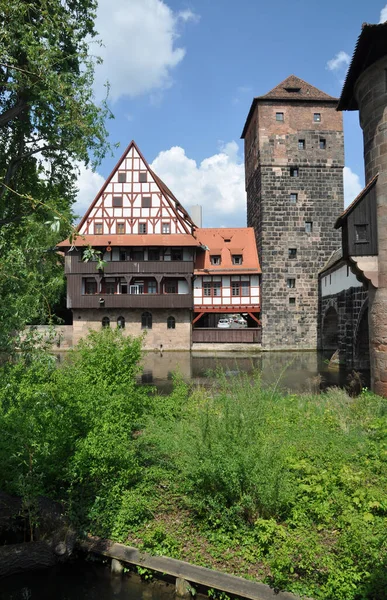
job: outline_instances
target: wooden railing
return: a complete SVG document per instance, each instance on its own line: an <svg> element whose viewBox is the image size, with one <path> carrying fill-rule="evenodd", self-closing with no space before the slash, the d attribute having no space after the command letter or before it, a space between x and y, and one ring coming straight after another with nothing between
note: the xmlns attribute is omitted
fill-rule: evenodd
<svg viewBox="0 0 387 600"><path fill-rule="evenodd" d="M165 274L169 275L186 274L193 273L194 267L192 259L187 261L110 261L106 263L103 270L105 275L134 274ZM65 274L74 274L95 275L99 274L96 268L97 264L95 261L89 262L84 262L79 260L78 256L66 256L65 261Z"/></svg>
<svg viewBox="0 0 387 600"><path fill-rule="evenodd" d="M70 306L67 308L86 308L90 309L105 308L140 308L144 310L149 310L157 308L164 308L168 309L179 308L192 308L192 293L184 294L106 294L84 295L77 292L71 295Z"/></svg>
<svg viewBox="0 0 387 600"><path fill-rule="evenodd" d="M192 330L192 342L195 343L261 343L262 332L261 328L225 329L219 328L197 328Z"/></svg>

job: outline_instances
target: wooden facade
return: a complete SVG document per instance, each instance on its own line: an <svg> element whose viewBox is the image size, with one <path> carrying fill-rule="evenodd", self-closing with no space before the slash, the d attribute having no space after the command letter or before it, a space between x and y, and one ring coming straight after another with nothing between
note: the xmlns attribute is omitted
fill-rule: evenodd
<svg viewBox="0 0 387 600"><path fill-rule="evenodd" d="M245 312L252 316L254 327L227 332L204 328L195 336L203 341L258 343L258 332L260 270L253 231L245 228L229 230L209 230L197 228L186 211L168 188L150 168L137 146L133 141L129 146L81 221L75 241L67 240L58 245L65 250L65 272L67 280L67 306L74 311L75 328L81 336L91 327L112 326L122 319L129 335L140 335L143 329L142 311L148 311L152 332L145 339L152 347L179 348L186 343L189 350L193 323L199 314L210 311L215 325L223 312L239 313ZM214 273L207 267L206 260L212 261L216 252L220 252ZM223 239L224 248L212 242L214 237ZM211 251L204 240L211 242Z"/></svg>

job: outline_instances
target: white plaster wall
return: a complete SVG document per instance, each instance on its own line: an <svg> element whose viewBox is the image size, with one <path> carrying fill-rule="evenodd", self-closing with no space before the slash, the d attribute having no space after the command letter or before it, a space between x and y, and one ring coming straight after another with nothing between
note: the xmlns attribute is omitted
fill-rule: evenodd
<svg viewBox="0 0 387 600"><path fill-rule="evenodd" d="M337 294L352 287L362 287L362 285L346 264L331 273L321 278L321 293L322 297Z"/></svg>

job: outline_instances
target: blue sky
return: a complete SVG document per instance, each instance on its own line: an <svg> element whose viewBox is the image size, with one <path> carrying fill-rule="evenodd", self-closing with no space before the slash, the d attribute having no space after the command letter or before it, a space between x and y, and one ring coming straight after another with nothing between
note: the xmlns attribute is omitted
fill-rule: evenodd
<svg viewBox="0 0 387 600"><path fill-rule="evenodd" d="M131 139L135 139L146 158L187 209L194 204L203 204L203 226L246 226L243 155L243 145L240 135L253 97L266 93L289 75L294 74L333 96L339 96L347 67L363 22L376 23L387 18L387 1L327 0L322 4L309 0L266 2L254 0L100 0L96 27L104 45L98 52L105 61L96 73L95 88L96 97L101 99L106 79L110 82L110 105L115 118L107 123L111 142L121 144L114 157L107 157L94 173L82 167L79 182L79 200L76 206L78 214L83 213ZM346 204L359 192L364 183L362 135L356 113L344 113Z"/></svg>

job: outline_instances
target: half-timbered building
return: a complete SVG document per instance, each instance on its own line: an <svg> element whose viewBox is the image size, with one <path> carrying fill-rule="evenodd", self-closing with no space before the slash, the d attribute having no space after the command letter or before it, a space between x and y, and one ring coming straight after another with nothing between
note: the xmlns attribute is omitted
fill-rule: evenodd
<svg viewBox="0 0 387 600"><path fill-rule="evenodd" d="M146 330L145 347L155 349L187 349L191 348L193 312L198 316L206 313L219 316L225 312L245 312L251 314L255 326L259 311L259 265L253 231L245 229L226 230L198 229L185 209L165 184L151 169L133 140L127 148L79 224L76 239L63 241L58 246L65 251L65 270L67 281L67 305L73 312L73 344L90 330L110 326L120 327L131 335L139 335ZM221 256L219 264L213 270L214 253L218 247ZM195 305L193 298L193 281L195 275ZM218 303L218 281L221 289ZM217 324L211 320L206 326Z"/></svg>

